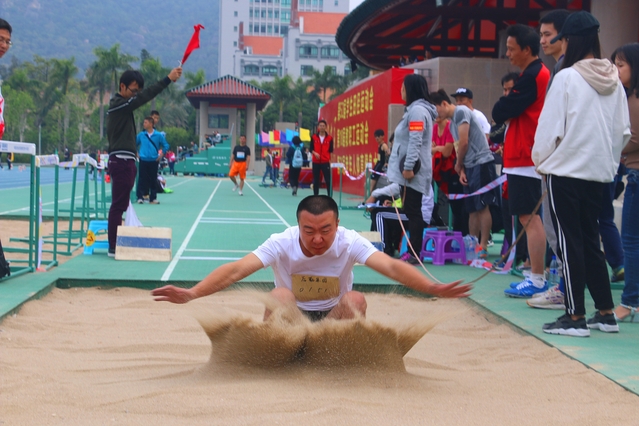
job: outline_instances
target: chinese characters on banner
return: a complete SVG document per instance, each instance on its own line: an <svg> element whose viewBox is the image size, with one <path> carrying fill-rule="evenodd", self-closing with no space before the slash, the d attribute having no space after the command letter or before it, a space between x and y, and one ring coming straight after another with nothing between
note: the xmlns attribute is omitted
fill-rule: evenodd
<svg viewBox="0 0 639 426"><path fill-rule="evenodd" d="M374 137L375 130L380 129L384 130L386 142L394 129L388 129L388 105L393 104L403 104L400 92L405 75L412 74L413 70L400 69L394 68L376 76L362 83L334 99L321 109L321 117L327 121L329 134L334 137L334 150L332 162L343 163L348 173L352 176L359 176L365 169L367 163L374 164L377 158L377 151L378 147ZM351 194L364 195L364 179L352 180L344 178L343 183L343 191ZM333 180L334 187L339 186L339 180Z"/></svg>

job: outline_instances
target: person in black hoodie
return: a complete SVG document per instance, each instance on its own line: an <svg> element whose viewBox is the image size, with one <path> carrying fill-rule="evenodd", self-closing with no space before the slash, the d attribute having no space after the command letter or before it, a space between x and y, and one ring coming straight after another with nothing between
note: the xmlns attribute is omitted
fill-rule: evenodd
<svg viewBox="0 0 639 426"><path fill-rule="evenodd" d="M150 101L167 87L172 82L178 81L182 73L182 67L172 69L167 77L144 89L144 78L138 70L126 70L120 78L119 92L111 99L107 113L107 136L109 144L108 150L109 154L108 167L112 181L112 203L109 211L108 226L109 256L114 257L117 234L117 227L122 224L122 215L128 209L130 193L135 183L137 154L136 137L136 129L133 111Z"/></svg>

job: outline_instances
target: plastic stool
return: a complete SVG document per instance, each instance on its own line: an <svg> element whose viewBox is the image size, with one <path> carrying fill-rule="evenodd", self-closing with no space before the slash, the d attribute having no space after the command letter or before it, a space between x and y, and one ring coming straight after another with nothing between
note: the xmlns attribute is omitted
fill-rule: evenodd
<svg viewBox="0 0 639 426"><path fill-rule="evenodd" d="M459 260L466 264L466 257L464 241L461 232L441 231L427 231L423 243L422 249L420 255L422 258L427 257L432 257L433 261L433 265L444 265L447 260ZM458 251L454 251L452 244L455 240L458 245ZM429 245L430 241L434 243L434 247Z"/></svg>
<svg viewBox="0 0 639 426"><path fill-rule="evenodd" d="M91 231L97 236L99 232L108 231L108 221L104 220L92 220L89 224L87 232ZM92 245L88 246L85 241L84 251L84 255L92 255L95 248L96 249L104 249L108 250L109 246L108 240L96 240Z"/></svg>
<svg viewBox="0 0 639 426"><path fill-rule="evenodd" d="M408 251L408 246L407 241L410 237L410 232L406 230L406 235L403 235L401 241L400 248L399 252L400 256ZM436 231L438 228L425 228L423 234L424 240L428 231ZM430 251L434 251L434 244L432 240L429 240L428 249ZM430 257L426 258L422 257L422 260L432 260Z"/></svg>

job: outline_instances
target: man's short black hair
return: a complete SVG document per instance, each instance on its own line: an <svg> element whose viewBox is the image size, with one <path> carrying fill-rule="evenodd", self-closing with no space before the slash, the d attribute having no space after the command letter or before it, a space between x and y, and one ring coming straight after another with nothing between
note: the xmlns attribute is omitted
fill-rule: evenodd
<svg viewBox="0 0 639 426"><path fill-rule="evenodd" d="M552 24L557 32L557 33L561 32L561 31L566 20L570 13L567 9L557 9L550 12L540 19L540 24Z"/></svg>
<svg viewBox="0 0 639 426"><path fill-rule="evenodd" d="M134 82L137 82L139 89L143 89L144 85L144 78L141 72L137 70L127 70L123 72L118 83L123 84L127 87Z"/></svg>
<svg viewBox="0 0 639 426"><path fill-rule="evenodd" d="M154 120L152 116L148 116L144 118L144 121L150 121L153 125L154 121Z"/></svg>
<svg viewBox="0 0 639 426"><path fill-rule="evenodd" d="M531 54L534 58L539 55L540 47L540 34L531 27L521 24L515 24L507 27L507 36L515 38L518 45L523 50L527 47L531 49Z"/></svg>
<svg viewBox="0 0 639 426"><path fill-rule="evenodd" d="M159 111L155 110L152 110L150 113L151 116L156 115L160 116L160 115Z"/></svg>
<svg viewBox="0 0 639 426"><path fill-rule="evenodd" d="M318 122L318 125L322 123L324 123L326 126L327 124L326 120L322 119L321 118Z"/></svg>
<svg viewBox="0 0 639 426"><path fill-rule="evenodd" d="M516 83L519 77L519 74L515 72L510 72L508 73L502 77L501 82L502 88L504 84L509 81L514 81L512 82Z"/></svg>
<svg viewBox="0 0 639 426"><path fill-rule="evenodd" d="M376 129L374 133L374 137L383 137L385 134L384 130L380 129Z"/></svg>
<svg viewBox="0 0 639 426"><path fill-rule="evenodd" d="M448 95L444 89L442 89L444 88L440 89L436 92L431 92L430 94L431 102L435 105L439 106L440 105L445 101L451 105L451 101Z"/></svg>
<svg viewBox="0 0 639 426"><path fill-rule="evenodd" d="M0 29L4 29L8 31L10 35L11 33L12 35L12 28L10 24L5 20L0 18Z"/></svg>
<svg viewBox="0 0 639 426"><path fill-rule="evenodd" d="M334 199L326 195L313 195L305 198L299 203L296 214L298 221L302 211L306 211L315 216L320 215L328 211L334 211L336 219L339 217L338 207Z"/></svg>

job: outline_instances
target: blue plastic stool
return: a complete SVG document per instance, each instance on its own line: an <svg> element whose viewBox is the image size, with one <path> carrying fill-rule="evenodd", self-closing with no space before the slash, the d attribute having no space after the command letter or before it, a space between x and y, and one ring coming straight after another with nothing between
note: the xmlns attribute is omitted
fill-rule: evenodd
<svg viewBox="0 0 639 426"><path fill-rule="evenodd" d="M92 231L96 236L100 233L107 232L108 230L108 221L104 220L94 220L90 221L87 232ZM95 249L104 249L108 250L109 246L108 240L97 240L90 246L86 245L86 241L85 239L84 255L92 255Z"/></svg>

